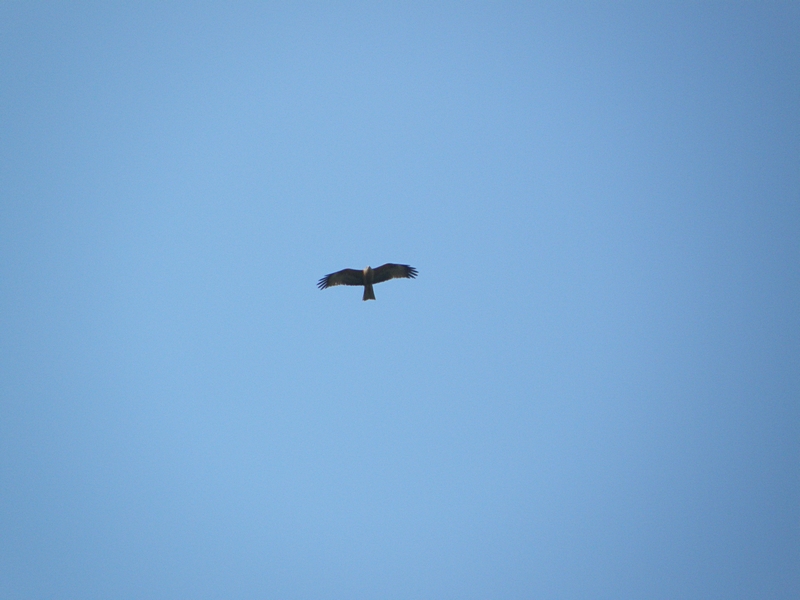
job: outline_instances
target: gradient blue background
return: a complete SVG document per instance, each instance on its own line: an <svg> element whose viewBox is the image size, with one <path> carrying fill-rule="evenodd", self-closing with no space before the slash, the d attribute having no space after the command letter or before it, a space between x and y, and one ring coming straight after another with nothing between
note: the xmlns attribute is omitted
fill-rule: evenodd
<svg viewBox="0 0 800 600"><path fill-rule="evenodd" d="M800 598L800 6L796 3L588 4L410 3L310 4L8 4L0 11L0 598L25 598L430 598L759 598ZM414 265L420 277L376 286L377 302L363 303L360 288L315 289L324 273L392 261Z"/></svg>

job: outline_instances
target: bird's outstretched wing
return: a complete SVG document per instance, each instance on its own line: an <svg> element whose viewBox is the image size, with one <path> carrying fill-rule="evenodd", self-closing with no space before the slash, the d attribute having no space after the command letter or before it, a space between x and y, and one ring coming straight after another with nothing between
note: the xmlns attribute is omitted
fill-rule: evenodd
<svg viewBox="0 0 800 600"><path fill-rule="evenodd" d="M388 263L373 269L373 283L380 283L395 278L414 278L417 276L418 270L408 265L406 265Z"/></svg>
<svg viewBox="0 0 800 600"><path fill-rule="evenodd" d="M319 289L323 289L334 286L341 285L360 286L364 285L363 272L358 270L350 269L345 269L343 270L329 274L319 280L318 285Z"/></svg>

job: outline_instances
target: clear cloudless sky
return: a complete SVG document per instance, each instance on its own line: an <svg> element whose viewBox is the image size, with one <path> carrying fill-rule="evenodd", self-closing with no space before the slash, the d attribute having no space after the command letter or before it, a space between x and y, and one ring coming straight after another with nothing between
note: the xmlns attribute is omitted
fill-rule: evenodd
<svg viewBox="0 0 800 600"><path fill-rule="evenodd" d="M585 599L791 599L800 597L800 5L796 3L470 3L5 3L0 4L0 597L7 599L266 599ZM420 276L378 285L375 302L361 302L361 288L315 289L325 273L387 262L413 264Z"/></svg>

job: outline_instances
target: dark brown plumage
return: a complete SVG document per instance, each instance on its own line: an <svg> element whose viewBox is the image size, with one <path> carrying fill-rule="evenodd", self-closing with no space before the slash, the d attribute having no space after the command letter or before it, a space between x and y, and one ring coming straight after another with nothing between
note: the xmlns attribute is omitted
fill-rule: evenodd
<svg viewBox="0 0 800 600"><path fill-rule="evenodd" d="M383 282L395 278L416 278L418 270L408 265L387 263L375 269L368 266L362 271L351 269L345 269L328 275L320 279L317 285L321 289L339 285L364 286L364 294L362 300L375 300L373 284Z"/></svg>

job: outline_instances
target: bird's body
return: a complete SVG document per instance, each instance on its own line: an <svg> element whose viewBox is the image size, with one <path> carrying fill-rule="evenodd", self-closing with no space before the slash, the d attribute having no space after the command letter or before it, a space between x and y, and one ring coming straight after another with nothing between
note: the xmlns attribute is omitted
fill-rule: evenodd
<svg viewBox="0 0 800 600"><path fill-rule="evenodd" d="M362 300L375 300L373 284L396 278L415 278L418 270L407 265L388 263L374 269L369 266L360 271L353 269L346 269L327 275L319 280L318 287L322 289L338 285L364 286L364 292Z"/></svg>
<svg viewBox="0 0 800 600"><path fill-rule="evenodd" d="M368 266L363 270L364 288L364 292L362 300L365 301L370 299L375 300L374 289L373 291L374 272L370 266Z"/></svg>

